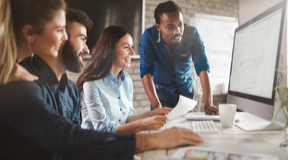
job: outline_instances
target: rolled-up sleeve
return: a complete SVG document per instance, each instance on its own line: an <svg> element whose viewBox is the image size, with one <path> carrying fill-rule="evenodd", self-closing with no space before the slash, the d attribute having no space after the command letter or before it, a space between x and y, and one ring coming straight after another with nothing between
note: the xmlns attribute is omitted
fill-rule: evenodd
<svg viewBox="0 0 290 160"><path fill-rule="evenodd" d="M192 57L195 69L197 74L200 74L198 73L204 70L208 70L206 71L210 72L210 68L207 57L206 58L205 48L204 44L197 30L195 29L193 33L192 46Z"/></svg>
<svg viewBox="0 0 290 160"><path fill-rule="evenodd" d="M154 74L154 52L152 43L154 43L152 38L148 32L148 30L145 30L144 34L142 36L141 40L139 44L140 54L140 76L142 77L144 74L149 73Z"/></svg>
<svg viewBox="0 0 290 160"><path fill-rule="evenodd" d="M83 98L85 105L87 108L88 114L93 126L95 130L99 131L116 133L117 127L120 125L110 120L109 116L106 113L106 111L103 104L101 100L100 93L98 86L96 85L94 81L84 82L83 89L84 93Z"/></svg>

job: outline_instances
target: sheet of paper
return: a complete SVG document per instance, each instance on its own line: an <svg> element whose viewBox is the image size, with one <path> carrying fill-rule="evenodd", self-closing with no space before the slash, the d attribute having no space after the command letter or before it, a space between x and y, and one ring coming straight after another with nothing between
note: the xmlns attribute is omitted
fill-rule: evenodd
<svg viewBox="0 0 290 160"><path fill-rule="evenodd" d="M185 114L189 111L195 108L195 107L197 103L198 102L194 100L181 95L179 96L179 100L177 104L173 110L167 115L168 119L171 120L175 118Z"/></svg>

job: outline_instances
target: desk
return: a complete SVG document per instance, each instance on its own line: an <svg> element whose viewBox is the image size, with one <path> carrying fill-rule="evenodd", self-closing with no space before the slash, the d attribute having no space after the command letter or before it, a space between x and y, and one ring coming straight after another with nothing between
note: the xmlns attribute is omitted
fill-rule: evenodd
<svg viewBox="0 0 290 160"><path fill-rule="evenodd" d="M235 126L231 128L223 128L219 122L214 122L219 130L219 133L211 134L205 133L207 134L200 134L204 141L205 142L198 145L201 147L217 149L239 152L251 153L266 154L274 155L278 156L280 160L284 160L288 159L288 148L279 148L280 143L284 140L283 138L285 133L281 130L275 131L264 131L246 132L242 130ZM176 147L175 149L159 150L154 150L148 151L141 153L135 155L139 157L143 160L162 160L166 156L171 156L177 149ZM191 129L191 125L190 121L185 120L184 115L166 124L165 127L157 131L149 131L148 134L162 131L166 128L169 128L174 126L188 128L186 129ZM237 114L241 120L247 119L249 113L239 112Z"/></svg>

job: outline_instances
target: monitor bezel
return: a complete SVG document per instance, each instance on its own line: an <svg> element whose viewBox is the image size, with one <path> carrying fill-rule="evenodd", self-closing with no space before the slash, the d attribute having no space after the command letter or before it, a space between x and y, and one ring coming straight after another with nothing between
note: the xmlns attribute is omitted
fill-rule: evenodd
<svg viewBox="0 0 290 160"><path fill-rule="evenodd" d="M275 92L274 87L276 86L278 77L278 71L280 59L281 49L282 40L284 23L285 15L285 11L286 1L283 1L267 10L240 26L236 29L235 30L233 46L232 55L230 72L228 90L228 94L230 95L239 97L255 101L271 105L274 105L275 97ZM232 71L233 60L235 43L236 33L254 23L271 14L278 10L282 8L281 19L279 35L277 51L276 61L273 85L272 87L273 89L271 98L267 98L254 95L247 94L231 90L230 91L230 86Z"/></svg>

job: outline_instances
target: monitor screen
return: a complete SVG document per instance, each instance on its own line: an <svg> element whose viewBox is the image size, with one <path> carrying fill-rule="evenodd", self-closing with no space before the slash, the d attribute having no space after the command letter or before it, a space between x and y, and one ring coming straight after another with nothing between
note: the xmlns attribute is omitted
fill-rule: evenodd
<svg viewBox="0 0 290 160"><path fill-rule="evenodd" d="M228 102L235 103L239 103L237 105L239 109L252 113L262 118L271 119L275 96L275 91L273 90L276 85L278 75L277 70L279 67L279 63L282 35L284 25L285 3L282 2L254 18L236 29L233 48L228 95ZM263 107L264 103L267 107ZM270 110L266 114L267 110Z"/></svg>

